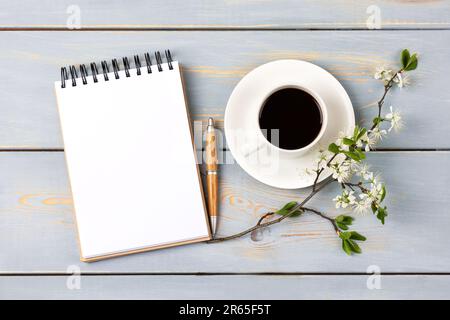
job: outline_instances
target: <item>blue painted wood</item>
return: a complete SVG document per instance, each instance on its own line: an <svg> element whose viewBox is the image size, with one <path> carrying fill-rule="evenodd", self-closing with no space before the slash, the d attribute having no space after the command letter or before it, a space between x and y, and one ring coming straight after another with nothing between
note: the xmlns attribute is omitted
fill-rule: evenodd
<svg viewBox="0 0 450 320"><path fill-rule="evenodd" d="M448 131L450 96L447 89L450 68L447 62L450 42L448 31L362 31L216 32L211 30L350 29L367 30L367 20L379 7L383 29L446 29L450 27L450 5L448 1L386 1L373 4L372 0L348 1L269 0L259 1L226 0L210 2L184 1L137 1L132 5L118 0L100 1L79 0L71 9L72 1L25 1L19 2L0 2L0 29L65 29L69 18L79 8L82 28L130 30L126 32L0 32L0 68L3 80L0 84L0 149L24 149L63 148L51 83L58 78L60 65L85 62L169 47L186 67L187 86L193 119L203 120L212 115L221 123L225 104L232 89L244 74L259 64L282 58L306 59L332 71L348 91L356 108L358 121L368 120L373 113L372 106L380 94L380 84L371 78L375 65L395 63L400 48L408 47L420 52L420 66L411 79L413 87L396 91L387 102L402 108L408 125L403 132L383 142L383 148L449 148ZM336 239L327 223L309 215L265 230L255 236L217 245L202 244L137 255L88 265L78 262L70 196L62 153L0 153L0 274L0 298L196 298L237 298L250 299L293 298L387 299L392 298L449 298L449 276L382 276L382 290L367 290L365 276L134 276L83 276L81 291L67 290L65 276L38 276L42 272L71 273L70 265L80 266L82 272L122 272L365 272L370 264L379 266L382 272L449 272L450 258L448 254L450 222L446 210L450 196L447 187L450 182L449 152L396 152L371 154L370 162L383 173L388 183L390 216L386 226L380 227L371 216L358 218L357 228L370 238L363 246L364 255L350 258L340 253ZM306 191L282 191L261 185L249 177L236 165L224 166L221 188L222 234L235 232L255 222L261 213L294 198L304 196ZM331 188L316 198L311 204L336 215L329 198L338 190ZM138 30L205 30L201 32L132 32ZM4 276L16 272L33 272L36 276Z"/></svg>
<svg viewBox="0 0 450 320"><path fill-rule="evenodd" d="M332 1L318 0L313 1L303 0L256 0L251 1L237 0L218 0L214 1L182 0L169 1L161 0L146 1L140 0L129 2L117 0L101 1L78 0L74 2L69 0L55 2L50 0L36 1L27 0L19 2L1 2L0 9L2 16L0 27L15 28L65 28L68 22L78 21L78 16L82 28L173 28L177 29L196 28L248 28L277 29L284 28L307 29L366 29L370 26L379 19L381 28L449 28L450 4L446 1L384 1L362 0L345 1L337 0Z"/></svg>
<svg viewBox="0 0 450 320"><path fill-rule="evenodd" d="M79 262L72 208L63 153L49 153L43 152L0 153L0 272L36 272L65 273L70 265L78 265L82 272L122 273L145 272L159 273L184 272L350 272L365 272L369 265L378 265L382 272L450 272L450 253L447 249L450 245L450 217L447 209L450 205L450 171L448 167L450 152L381 152L371 153L368 160L374 170L380 172L388 187L386 203L389 209L389 216L384 227L371 214L357 217L354 229L367 236L368 240L361 245L364 254L349 258L341 249L339 240L328 222L310 214L283 222L253 236L216 244L197 244L135 255L88 264ZM310 190L298 190L284 191L266 186L252 179L235 164L221 165L219 235L230 235L253 225L263 213L274 209L291 200L304 198ZM310 206L322 210L331 216L350 211L336 210L331 200L340 190L339 185L327 187L310 202ZM158 194L156 190L149 190L147 199L136 199L136 201L149 201ZM169 205L168 211L181 206L175 202Z"/></svg>
<svg viewBox="0 0 450 320"><path fill-rule="evenodd" d="M410 75L411 88L396 89L386 102L386 107L392 104L402 110L407 125L403 131L383 141L381 148L449 148L449 126L443 124L450 122L450 92L447 88L450 75L450 66L447 62L450 43L450 33L446 31L395 31L373 32L368 31L266 32L187 32L0 32L0 41L2 45L0 64L4 80L0 85L0 148L63 148L52 82L60 77L60 66L97 61L160 49L171 48L175 58L184 64L186 85L193 120L204 120L213 115L220 124L228 98L237 82L248 72L259 65L277 59L302 59L318 64L333 73L342 83L350 95L356 110L358 121L370 121L376 111L375 103L382 93L382 84L373 78L376 67L382 65L397 65L400 51L404 46L420 52L420 64L418 70Z"/></svg>
<svg viewBox="0 0 450 320"><path fill-rule="evenodd" d="M378 290L373 285L375 279L365 275L317 275L313 276L279 275L275 276L259 275L193 276L189 275L167 276L95 276L81 277L79 290L74 285L78 281L65 276L36 276L23 277L11 276L0 276L0 287L6 289L0 291L0 299L156 299L160 300L175 299L260 299L268 300L277 299L403 299L448 299L450 295L450 275L382 275L379 282L381 286ZM367 286L369 280L371 290ZM68 289L67 282L71 285Z"/></svg>

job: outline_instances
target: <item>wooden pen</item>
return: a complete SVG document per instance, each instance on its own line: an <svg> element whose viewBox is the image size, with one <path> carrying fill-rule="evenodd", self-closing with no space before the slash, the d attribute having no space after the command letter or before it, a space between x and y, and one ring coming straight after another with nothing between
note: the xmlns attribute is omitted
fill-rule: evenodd
<svg viewBox="0 0 450 320"><path fill-rule="evenodd" d="M217 144L213 118L209 118L206 133L206 166L207 182L208 204L208 211L210 219L212 236L214 237L216 230L217 223L218 205L218 175L217 173L218 165Z"/></svg>

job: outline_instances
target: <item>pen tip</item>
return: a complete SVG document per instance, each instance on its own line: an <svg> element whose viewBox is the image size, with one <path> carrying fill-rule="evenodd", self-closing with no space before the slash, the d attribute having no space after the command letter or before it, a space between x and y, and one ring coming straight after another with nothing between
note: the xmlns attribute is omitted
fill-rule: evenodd
<svg viewBox="0 0 450 320"><path fill-rule="evenodd" d="M214 125L214 121L212 117L211 116L208 120L208 126L213 126Z"/></svg>

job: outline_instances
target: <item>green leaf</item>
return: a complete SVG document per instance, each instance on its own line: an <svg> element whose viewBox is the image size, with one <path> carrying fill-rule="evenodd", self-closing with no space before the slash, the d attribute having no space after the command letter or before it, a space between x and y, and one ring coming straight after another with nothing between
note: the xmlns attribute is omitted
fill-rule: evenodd
<svg viewBox="0 0 450 320"><path fill-rule="evenodd" d="M384 183L382 186L382 190L380 199L380 203L381 201L382 203L385 198L386 194L386 189Z"/></svg>
<svg viewBox="0 0 450 320"><path fill-rule="evenodd" d="M347 225L351 225L351 224L354 219L353 217L344 215L340 215L336 217L335 218L334 220L339 223L342 223Z"/></svg>
<svg viewBox="0 0 450 320"><path fill-rule="evenodd" d="M342 232L338 235L342 240L342 247L345 252L349 255L353 254L352 253L352 252L357 253L361 253L361 250L358 244L352 240L357 240L364 241L365 237L361 235L356 232L352 231L353 232Z"/></svg>
<svg viewBox="0 0 450 320"><path fill-rule="evenodd" d="M386 207L382 208L380 208L382 207L378 208L377 214L377 218L378 218L384 226L385 223L385 218L386 218L388 214L387 213L387 209Z"/></svg>
<svg viewBox="0 0 450 320"><path fill-rule="evenodd" d="M357 124L354 129L353 137L355 140L360 130L360 128Z"/></svg>
<svg viewBox="0 0 450 320"><path fill-rule="evenodd" d="M287 203L278 211L285 210L290 210L296 206L297 204L297 202L296 201L292 201Z"/></svg>
<svg viewBox="0 0 450 320"><path fill-rule="evenodd" d="M408 49L404 49L401 54L401 59L402 67L405 69L407 66L411 58L410 53Z"/></svg>
<svg viewBox="0 0 450 320"><path fill-rule="evenodd" d="M333 220L335 220L338 227L343 230L348 230L348 226L351 225L354 218L350 216L340 215Z"/></svg>
<svg viewBox="0 0 450 320"><path fill-rule="evenodd" d="M360 254L362 252L358 244L355 242L351 240L347 240L348 242L348 244L352 252Z"/></svg>
<svg viewBox="0 0 450 320"><path fill-rule="evenodd" d="M350 158L358 162L362 161L361 160L360 156L355 152L345 151L343 151L344 154Z"/></svg>
<svg viewBox="0 0 450 320"><path fill-rule="evenodd" d="M417 56L418 55L414 54L410 57L408 64L404 68L405 71L411 71L416 69L418 65L418 61Z"/></svg>
<svg viewBox="0 0 450 320"><path fill-rule="evenodd" d="M345 253L346 251L347 255L351 255L352 254L352 250L348 242L348 240L342 240L342 247Z"/></svg>
<svg viewBox="0 0 450 320"><path fill-rule="evenodd" d="M363 136L367 131L367 129L366 128L362 128L357 137L356 140L358 140L363 137Z"/></svg>
<svg viewBox="0 0 450 320"><path fill-rule="evenodd" d="M371 208L373 213L375 214L378 209L377 205L375 201L374 200L371 204Z"/></svg>
<svg viewBox="0 0 450 320"><path fill-rule="evenodd" d="M344 240L346 240L350 239L351 235L351 232L340 232L339 235L340 238Z"/></svg>
<svg viewBox="0 0 450 320"><path fill-rule="evenodd" d="M373 123L376 125L377 125L383 121L384 121L384 119L380 117L376 117L373 119Z"/></svg>
<svg viewBox="0 0 450 320"><path fill-rule="evenodd" d="M334 143L331 143L328 148L329 151L336 154L340 152L340 150L338 146Z"/></svg>
<svg viewBox="0 0 450 320"><path fill-rule="evenodd" d="M365 154L362 150L356 149L355 150L355 151L358 155L360 159L364 159L366 158Z"/></svg>
<svg viewBox="0 0 450 320"><path fill-rule="evenodd" d="M288 214L297 204L297 202L296 201L292 201L287 203L282 207L282 208L275 212L276 214L283 215L283 216ZM290 215L290 217L296 217L302 214L302 211L300 210L296 210L295 212Z"/></svg>
<svg viewBox="0 0 450 320"><path fill-rule="evenodd" d="M336 222L337 226L342 230L348 230L347 224L346 226L344 223Z"/></svg>
<svg viewBox="0 0 450 320"><path fill-rule="evenodd" d="M355 141L351 139L347 138L343 138L343 143L346 145L350 146L356 143L355 142Z"/></svg>
<svg viewBox="0 0 450 320"><path fill-rule="evenodd" d="M343 224L344 223L347 225L351 225L354 219L353 217L349 216L344 216Z"/></svg>
<svg viewBox="0 0 450 320"><path fill-rule="evenodd" d="M367 238L355 231L352 231L350 232L351 234L350 239L355 240L361 241L365 241L366 239Z"/></svg>

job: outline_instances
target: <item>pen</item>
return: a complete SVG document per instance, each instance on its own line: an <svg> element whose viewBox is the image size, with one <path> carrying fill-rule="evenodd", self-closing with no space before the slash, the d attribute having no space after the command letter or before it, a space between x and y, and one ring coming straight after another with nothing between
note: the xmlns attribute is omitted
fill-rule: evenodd
<svg viewBox="0 0 450 320"><path fill-rule="evenodd" d="M216 230L217 221L218 205L218 179L217 170L218 166L217 145L216 136L214 126L214 122L213 118L209 118L206 133L206 165L207 181L208 203L208 211L210 219L212 236L214 237Z"/></svg>

